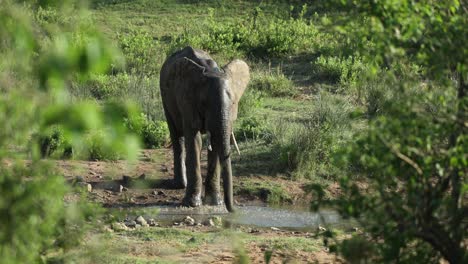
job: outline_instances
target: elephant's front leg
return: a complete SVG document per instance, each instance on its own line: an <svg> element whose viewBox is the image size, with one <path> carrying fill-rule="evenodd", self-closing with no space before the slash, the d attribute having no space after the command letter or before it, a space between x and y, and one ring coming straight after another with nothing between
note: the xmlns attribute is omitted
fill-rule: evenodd
<svg viewBox="0 0 468 264"><path fill-rule="evenodd" d="M182 203L185 205L195 207L201 205L201 201L202 181L200 165L200 158L202 142L201 135L199 131L190 131L185 134L186 166L187 178L187 184L186 193Z"/></svg>
<svg viewBox="0 0 468 264"><path fill-rule="evenodd" d="M220 172L219 157L216 151L208 151L208 169L207 176L205 184L205 196L204 203L210 205L222 205L222 199L220 193Z"/></svg>

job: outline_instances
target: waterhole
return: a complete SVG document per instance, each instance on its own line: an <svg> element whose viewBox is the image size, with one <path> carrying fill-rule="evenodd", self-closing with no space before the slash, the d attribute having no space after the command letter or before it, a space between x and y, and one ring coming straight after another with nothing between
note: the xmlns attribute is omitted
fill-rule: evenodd
<svg viewBox="0 0 468 264"><path fill-rule="evenodd" d="M236 207L236 213L227 213L223 206L205 206L194 208L167 206L156 206L140 208L130 208L120 209L119 211L124 214L127 220L132 219L140 214L147 219L152 218L162 225L169 225L182 222L187 215L193 218L197 223L201 223L213 217L221 217L226 224L231 225L239 225L253 227L266 228L273 227L291 230L313 230L320 226L325 226L337 228L344 228L349 227L353 224L348 220L343 220L336 211L332 210L324 209L317 212L310 212L307 208L295 207L273 207L254 205Z"/></svg>

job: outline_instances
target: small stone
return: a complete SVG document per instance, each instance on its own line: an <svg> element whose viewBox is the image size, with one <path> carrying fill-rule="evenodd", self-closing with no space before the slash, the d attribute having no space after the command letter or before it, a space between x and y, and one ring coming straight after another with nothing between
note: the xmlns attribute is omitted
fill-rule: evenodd
<svg viewBox="0 0 468 264"><path fill-rule="evenodd" d="M163 197L167 195L162 191L160 190L158 191L154 190L153 193L153 195L158 196L163 196Z"/></svg>
<svg viewBox="0 0 468 264"><path fill-rule="evenodd" d="M128 227L124 224L120 222L114 222L113 224L112 222L111 228L115 231L124 231L128 230Z"/></svg>
<svg viewBox="0 0 468 264"><path fill-rule="evenodd" d="M357 227L353 227L352 230L354 232L358 232L359 230L359 228Z"/></svg>
<svg viewBox="0 0 468 264"><path fill-rule="evenodd" d="M143 226L148 225L147 221L140 215L141 216L138 216L135 220L136 223L141 225Z"/></svg>
<svg viewBox="0 0 468 264"><path fill-rule="evenodd" d="M215 216L210 218L213 222L215 226L221 226L222 224L222 218L218 216Z"/></svg>
<svg viewBox="0 0 468 264"><path fill-rule="evenodd" d="M88 183L84 182L79 182L78 181L77 186L86 190L89 192L93 191L92 190L92 185Z"/></svg>
<svg viewBox="0 0 468 264"><path fill-rule="evenodd" d="M137 224L136 223L135 228L139 228L143 226L139 224Z"/></svg>
<svg viewBox="0 0 468 264"><path fill-rule="evenodd" d="M125 187L124 187L121 185L119 185L119 191L120 193L123 192Z"/></svg>
<svg viewBox="0 0 468 264"><path fill-rule="evenodd" d="M174 221L173 226L180 226L180 223L179 222L175 222Z"/></svg>
<svg viewBox="0 0 468 264"><path fill-rule="evenodd" d="M136 221L129 221L124 224L128 227L134 228L135 227L136 227L137 224Z"/></svg>
<svg viewBox="0 0 468 264"><path fill-rule="evenodd" d="M213 221L211 218L207 220L202 223L206 226L214 227L215 225L214 221Z"/></svg>
<svg viewBox="0 0 468 264"><path fill-rule="evenodd" d="M85 181L84 177L80 176L78 176L75 178L75 182L77 183L81 182L85 182Z"/></svg>
<svg viewBox="0 0 468 264"><path fill-rule="evenodd" d="M278 228L274 227L270 227L271 230L276 231L282 231Z"/></svg>
<svg viewBox="0 0 468 264"><path fill-rule="evenodd" d="M184 219L184 223L187 225L193 226L194 224L195 226L195 221L192 217L188 216L187 215Z"/></svg>
<svg viewBox="0 0 468 264"><path fill-rule="evenodd" d="M248 229L248 233L258 233L261 232L257 229L254 229L250 228Z"/></svg>
<svg viewBox="0 0 468 264"><path fill-rule="evenodd" d="M324 232L328 230L326 228L319 225L318 228L318 229L320 232Z"/></svg>
<svg viewBox="0 0 468 264"><path fill-rule="evenodd" d="M151 218L151 219L148 220L149 227L150 226L158 226L158 224L155 220Z"/></svg>

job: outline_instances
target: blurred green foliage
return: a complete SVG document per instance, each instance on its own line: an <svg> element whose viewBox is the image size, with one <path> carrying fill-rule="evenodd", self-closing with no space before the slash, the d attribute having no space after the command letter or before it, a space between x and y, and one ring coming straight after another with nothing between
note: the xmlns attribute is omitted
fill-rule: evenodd
<svg viewBox="0 0 468 264"><path fill-rule="evenodd" d="M468 34L468 3L464 1L343 1L350 10L347 24L339 30L353 37L365 58L372 58L368 73L373 76L367 86L368 108L368 129L336 154L335 163L341 165L340 182L344 194L334 203L343 216L358 219L368 234L338 242L336 248L350 263L387 263L391 262L408 263L439 263L442 257L450 263L464 263L468 261L468 254L465 246L467 223L464 219L468 208L466 203L467 165L466 125L468 77L468 48L464 43ZM364 176L367 186L363 188L352 173ZM350 249L360 249L353 253Z"/></svg>
<svg viewBox="0 0 468 264"><path fill-rule="evenodd" d="M145 148L160 148L165 146L169 144L170 140L169 128L165 121L155 121L151 120L148 116L142 113L140 116L135 117L131 119L126 120L126 126L132 131L139 135L142 140L144 144Z"/></svg>
<svg viewBox="0 0 468 264"><path fill-rule="evenodd" d="M132 104L111 103L102 105L84 101L72 101L67 91L71 80L88 78L90 74L99 74L108 71L111 64L119 61L119 56L115 49L105 44L105 39L87 23L86 12L80 2L64 1L14 1L4 0L0 7L0 77L0 120L2 127L0 134L0 210L0 258L3 263L36 263L42 260L53 250L65 249L79 242L85 228L85 220L91 219L93 210L85 203L64 202L64 195L70 191L63 179L47 162L40 159L41 155L49 154L67 142L75 149L79 149L86 140L86 133L90 131L105 131L110 148L123 152L126 158L136 157L138 141L134 135L128 134L122 120L131 116L138 111ZM39 137L30 137L36 133ZM22 159L28 157L28 163Z"/></svg>

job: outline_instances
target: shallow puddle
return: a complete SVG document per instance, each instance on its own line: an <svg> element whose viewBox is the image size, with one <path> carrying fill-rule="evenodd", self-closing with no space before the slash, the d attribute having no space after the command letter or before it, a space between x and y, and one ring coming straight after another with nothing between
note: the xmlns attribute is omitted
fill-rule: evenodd
<svg viewBox="0 0 468 264"><path fill-rule="evenodd" d="M324 209L318 212L311 212L304 208L289 208L287 207L279 208L263 206L242 206L236 207L236 213L227 213L224 206L203 206L198 208L194 208L167 206L151 206L153 207L127 208L118 210L124 214L127 219L133 219L140 214L147 219L152 218L163 225L169 225L182 222L186 216L192 217L197 223L201 223L212 217L217 216L221 217L227 225L239 225L253 227L266 228L273 227L291 230L313 230L320 226L326 226L338 228L345 228L351 226L351 222L347 220L343 220L336 211Z"/></svg>

